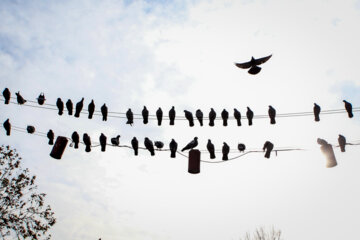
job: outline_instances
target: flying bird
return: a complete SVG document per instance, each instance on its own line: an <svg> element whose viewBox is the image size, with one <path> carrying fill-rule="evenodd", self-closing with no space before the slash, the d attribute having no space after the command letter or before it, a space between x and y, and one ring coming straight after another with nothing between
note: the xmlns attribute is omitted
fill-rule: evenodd
<svg viewBox="0 0 360 240"><path fill-rule="evenodd" d="M10 136L11 132L11 125L9 119L7 119L3 124L3 126L6 131L6 135L9 136Z"/></svg>
<svg viewBox="0 0 360 240"><path fill-rule="evenodd" d="M91 141L90 136L86 133L84 133L83 136L83 141L86 146L85 150L86 152L90 152L91 150Z"/></svg>
<svg viewBox="0 0 360 240"><path fill-rule="evenodd" d="M276 115L276 110L270 105L269 104L268 114L270 118L270 124L274 124L276 123L275 119Z"/></svg>
<svg viewBox="0 0 360 240"><path fill-rule="evenodd" d="M246 114L248 121L248 125L251 126L252 124L252 122L254 115L253 111L248 107L247 106L247 110Z"/></svg>
<svg viewBox="0 0 360 240"><path fill-rule="evenodd" d="M272 151L274 146L273 143L269 142L271 141L266 141L263 147L263 151L267 150L266 151L265 156L263 157L267 158L270 158L271 151Z"/></svg>
<svg viewBox="0 0 360 240"><path fill-rule="evenodd" d="M197 142L198 138L196 136L192 141L185 146L181 151L189 150L195 148L198 144L198 140Z"/></svg>
<svg viewBox="0 0 360 240"><path fill-rule="evenodd" d="M345 108L348 114L348 117L351 118L353 117L352 106L352 104L351 103L346 101L347 100L343 100L344 104L345 104Z"/></svg>
<svg viewBox="0 0 360 240"><path fill-rule="evenodd" d="M74 148L77 149L79 146L79 142L80 138L79 134L75 131L73 132L71 137L74 144Z"/></svg>
<svg viewBox="0 0 360 240"><path fill-rule="evenodd" d="M200 126L203 126L203 112L199 109L198 109L195 114L195 115L198 120L200 124Z"/></svg>
<svg viewBox="0 0 360 240"><path fill-rule="evenodd" d="M66 107L68 111L68 115L72 115L73 109L73 104L71 100L69 98L68 101L66 103Z"/></svg>
<svg viewBox="0 0 360 240"><path fill-rule="evenodd" d="M9 104L10 99L11 95L11 93L9 89L7 88L5 88L3 92L3 95L5 99L5 104Z"/></svg>
<svg viewBox="0 0 360 240"><path fill-rule="evenodd" d="M238 149L240 152L244 152L246 148L245 144L241 143L238 144Z"/></svg>
<svg viewBox="0 0 360 240"><path fill-rule="evenodd" d="M156 147L156 148L160 150L161 149L164 147L164 143L160 141L155 141L154 144Z"/></svg>
<svg viewBox="0 0 360 240"><path fill-rule="evenodd" d="M74 117L79 118L80 116L80 114L82 110L83 106L84 98L82 98L81 101L76 104L75 112Z"/></svg>
<svg viewBox="0 0 360 240"><path fill-rule="evenodd" d="M105 103L104 103L102 107L101 108L102 118L103 116L102 121L107 121L108 109Z"/></svg>
<svg viewBox="0 0 360 240"><path fill-rule="evenodd" d="M315 103L314 104L313 111L315 119L316 122L320 121L320 119L319 115L321 111L321 107Z"/></svg>
<svg viewBox="0 0 360 240"><path fill-rule="evenodd" d="M214 159L216 158L215 153L215 149L214 144L210 141L212 140L208 139L207 148L208 152L209 150L210 155L210 159Z"/></svg>
<svg viewBox="0 0 360 240"><path fill-rule="evenodd" d="M57 105L58 111L58 115L62 115L63 114L64 104L61 99L62 98L57 98L56 107Z"/></svg>
<svg viewBox="0 0 360 240"><path fill-rule="evenodd" d="M54 143L54 132L50 129L47 134L47 137L49 140L48 144L51 145L55 144Z"/></svg>
<svg viewBox="0 0 360 240"><path fill-rule="evenodd" d="M153 143L149 138L145 137L144 144L146 148L151 154L151 156L154 156L155 155Z"/></svg>
<svg viewBox="0 0 360 240"><path fill-rule="evenodd" d="M227 109L223 109L222 114L221 112L221 116L223 120L223 126L227 126L229 124L227 122L229 117L229 113L225 110Z"/></svg>
<svg viewBox="0 0 360 240"><path fill-rule="evenodd" d="M215 125L214 122L216 118L216 113L212 107L211 110L209 113L209 126L213 127Z"/></svg>
<svg viewBox="0 0 360 240"><path fill-rule="evenodd" d="M345 152L346 138L342 135L339 134L338 141L341 151L341 152Z"/></svg>
<svg viewBox="0 0 360 240"><path fill-rule="evenodd" d="M194 122L193 115L190 111L184 110L185 116L185 117L189 122L189 126L192 127L194 126Z"/></svg>
<svg viewBox="0 0 360 240"><path fill-rule="evenodd" d="M40 93L40 94L37 99L38 100L38 104L41 105L43 105L46 99L45 100L45 96L44 93Z"/></svg>
<svg viewBox="0 0 360 240"><path fill-rule="evenodd" d="M118 135L116 136L118 137L112 138L111 137L111 141L112 145L117 146L119 146L120 142L120 137L122 136Z"/></svg>
<svg viewBox="0 0 360 240"><path fill-rule="evenodd" d="M133 114L130 108L129 108L127 112L126 113L127 120L126 124L130 124L131 127L133 123Z"/></svg>
<svg viewBox="0 0 360 240"><path fill-rule="evenodd" d="M21 105L27 102L26 101L20 94L20 91L17 91L19 92L15 93L17 97L17 103Z"/></svg>
<svg viewBox="0 0 360 240"><path fill-rule="evenodd" d="M174 125L174 123L176 115L175 107L173 105L172 107L169 111L169 115L170 123L168 124L173 125Z"/></svg>
<svg viewBox="0 0 360 240"><path fill-rule="evenodd" d="M273 55L270 55L265 57L257 59L256 60L253 56L249 62L239 63L235 63L236 66L243 69L247 69L250 68L248 72L248 73L253 75L257 74L261 71L261 67L258 67L258 65L260 65L268 61L272 56Z"/></svg>
<svg viewBox="0 0 360 240"><path fill-rule="evenodd" d="M102 132L99 138L100 143L101 147L101 151L104 152L105 152L106 148L107 138Z"/></svg>
<svg viewBox="0 0 360 240"><path fill-rule="evenodd" d="M134 149L134 155L137 156L138 154L138 141L136 137L133 137L133 139L131 141L132 148Z"/></svg>
<svg viewBox="0 0 360 240"><path fill-rule="evenodd" d="M158 122L158 126L160 126L162 122L163 113L161 108L159 107L157 111L156 110L156 115Z"/></svg>
<svg viewBox="0 0 360 240"><path fill-rule="evenodd" d="M237 122L237 126L241 126L241 114L235 107L234 109L234 118L235 118Z"/></svg>
<svg viewBox="0 0 360 240"><path fill-rule="evenodd" d="M170 157L173 158L177 157L176 156L176 154L178 146L177 142L173 139L172 139L169 145L169 146L171 153Z"/></svg>
<svg viewBox="0 0 360 240"><path fill-rule="evenodd" d="M93 99L88 106L88 110L89 116L88 114L88 119L92 119L95 109L95 105Z"/></svg>
<svg viewBox="0 0 360 240"><path fill-rule="evenodd" d="M223 155L222 160L228 160L228 155L230 151L230 149L229 144L228 146L226 142L224 142L223 145L222 149L222 153Z"/></svg>
<svg viewBox="0 0 360 240"><path fill-rule="evenodd" d="M144 124L147 124L148 122L149 112L146 107L145 105L142 111L143 121Z"/></svg>

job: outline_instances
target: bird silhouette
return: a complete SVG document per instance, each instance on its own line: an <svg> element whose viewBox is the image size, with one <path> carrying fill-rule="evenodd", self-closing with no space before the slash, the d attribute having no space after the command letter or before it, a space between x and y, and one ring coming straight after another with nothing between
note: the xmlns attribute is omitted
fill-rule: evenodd
<svg viewBox="0 0 360 240"><path fill-rule="evenodd" d="M215 124L214 122L216 118L216 113L212 107L209 113L209 126L213 127Z"/></svg>
<svg viewBox="0 0 360 240"><path fill-rule="evenodd" d="M189 122L189 126L192 127L194 126L194 122L193 115L190 111L184 110L185 116L185 117Z"/></svg>
<svg viewBox="0 0 360 240"><path fill-rule="evenodd" d="M69 98L68 101L66 103L66 107L68 111L68 115L72 115L73 109L73 104L71 100Z"/></svg>
<svg viewBox="0 0 360 240"><path fill-rule="evenodd" d="M111 137L111 141L112 145L117 146L119 146L120 142L120 137L122 136L118 135L116 136L118 137L112 138Z"/></svg>
<svg viewBox="0 0 360 240"><path fill-rule="evenodd" d="M9 89L7 88L5 88L3 92L3 95L5 99L5 104L9 104L10 99L11 95L11 93Z"/></svg>
<svg viewBox="0 0 360 240"><path fill-rule="evenodd" d="M272 151L274 146L273 143L269 142L271 141L266 141L263 147L263 151L267 150L266 151L265 156L263 157L267 158L270 158L271 151Z"/></svg>
<svg viewBox="0 0 360 240"><path fill-rule="evenodd" d="M178 146L177 142L173 139L172 139L169 145L169 146L171 153L170 157L172 158L176 158L176 154Z"/></svg>
<svg viewBox="0 0 360 240"><path fill-rule="evenodd" d="M62 98L57 98L57 102L56 103L58 110L58 115L62 115L63 114L64 104L61 99Z"/></svg>
<svg viewBox="0 0 360 240"><path fill-rule="evenodd" d="M248 125L251 126L252 124L252 122L254 115L253 111L248 107L247 106L247 110L246 114L248 121Z"/></svg>
<svg viewBox="0 0 360 240"><path fill-rule="evenodd" d="M101 108L102 118L103 116L102 121L107 121L108 109L105 103L104 103L102 107Z"/></svg>
<svg viewBox="0 0 360 240"><path fill-rule="evenodd" d="M346 138L342 135L339 134L338 141L341 151L341 152L345 152Z"/></svg>
<svg viewBox="0 0 360 240"><path fill-rule="evenodd" d="M134 155L137 156L138 154L138 141L136 137L133 137L133 139L131 141L132 148L134 149Z"/></svg>
<svg viewBox="0 0 360 240"><path fill-rule="evenodd" d="M102 152L105 152L106 150L107 138L102 132L99 138L101 149Z"/></svg>
<svg viewBox="0 0 360 240"><path fill-rule="evenodd" d="M181 151L184 152L182 151L189 150L195 148L198 144L198 139L196 136L192 141L187 144Z"/></svg>
<svg viewBox="0 0 360 240"><path fill-rule="evenodd" d="M83 141L86 146L85 150L86 152L90 152L91 150L91 141L90 136L86 133L84 133L83 136Z"/></svg>
<svg viewBox="0 0 360 240"><path fill-rule="evenodd" d="M163 113L161 108L159 107L157 111L156 110L156 115L158 123L158 126L160 126L162 122Z"/></svg>
<svg viewBox="0 0 360 240"><path fill-rule="evenodd" d="M28 125L27 128L27 132L31 134L33 134L35 131L35 127L30 125Z"/></svg>
<svg viewBox="0 0 360 240"><path fill-rule="evenodd" d="M54 132L50 129L47 134L47 137L49 140L48 144L51 145L55 144L54 143Z"/></svg>
<svg viewBox="0 0 360 240"><path fill-rule="evenodd" d="M241 143L238 144L238 149L240 152L244 152L246 148L245 144Z"/></svg>
<svg viewBox="0 0 360 240"><path fill-rule="evenodd" d="M9 119L7 119L3 124L3 126L6 131L6 135L9 136L10 136L11 132L11 125Z"/></svg>
<svg viewBox="0 0 360 240"><path fill-rule="evenodd" d="M227 122L229 117L229 113L225 110L227 109L223 109L222 114L221 112L221 116L223 120L223 126L227 126L229 124Z"/></svg>
<svg viewBox="0 0 360 240"><path fill-rule="evenodd" d="M243 69L247 69L250 68L248 72L248 73L253 75L257 74L261 71L261 67L258 67L258 65L260 65L264 63L269 60L272 56L273 55L270 55L265 57L257 59L256 60L253 56L249 62L239 63L235 63L236 66Z"/></svg>
<svg viewBox="0 0 360 240"><path fill-rule="evenodd" d="M198 109L195 114L195 115L198 120L200 124L200 126L203 126L203 112L199 109Z"/></svg>
<svg viewBox="0 0 360 240"><path fill-rule="evenodd" d="M208 152L209 150L210 155L210 159L214 159L216 158L215 153L215 149L214 144L210 141L212 140L208 139L207 148Z"/></svg>
<svg viewBox="0 0 360 240"><path fill-rule="evenodd" d="M80 137L78 133L75 131L73 132L71 137L74 144L74 148L77 149L79 146Z"/></svg>
<svg viewBox="0 0 360 240"><path fill-rule="evenodd" d="M222 159L222 160L226 161L224 160L228 160L228 155L230 151L230 149L229 144L228 146L226 142L223 142L222 153L223 154Z"/></svg>
<svg viewBox="0 0 360 240"><path fill-rule="evenodd" d="M351 118L353 117L352 106L352 104L351 103L346 101L347 100L343 100L344 104L345 104L345 108L348 114L348 117Z"/></svg>
<svg viewBox="0 0 360 240"><path fill-rule="evenodd" d="M241 126L241 114L235 107L234 109L234 118L235 118L237 122L237 126Z"/></svg>
<svg viewBox="0 0 360 240"><path fill-rule="evenodd" d="M126 113L127 120L126 124L130 124L132 127L133 121L133 114L130 108L129 108L127 112Z"/></svg>
<svg viewBox="0 0 360 240"><path fill-rule="evenodd" d="M320 119L319 115L321 111L321 107L315 103L314 104L313 111L315 119L316 122L320 121Z"/></svg>
<svg viewBox="0 0 360 240"><path fill-rule="evenodd" d="M169 111L169 115L170 123L168 124L173 125L174 125L174 123L176 115L175 107L173 105L172 107Z"/></svg>
<svg viewBox="0 0 360 240"><path fill-rule="evenodd" d="M269 104L268 114L270 118L270 124L274 124L276 123L275 119L276 115L276 110L270 105Z"/></svg>
<svg viewBox="0 0 360 240"><path fill-rule="evenodd" d="M93 99L88 106L88 114L89 112L88 117L88 119L92 119L95 109L95 105Z"/></svg>
<svg viewBox="0 0 360 240"><path fill-rule="evenodd" d="M26 101L20 94L20 91L17 91L19 92L15 93L17 97L17 103L21 105L27 102Z"/></svg>
<svg viewBox="0 0 360 240"><path fill-rule="evenodd" d="M144 124L147 124L148 122L149 112L146 107L145 105L142 111L143 121Z"/></svg>
<svg viewBox="0 0 360 240"><path fill-rule="evenodd" d="M84 98L82 98L81 101L76 104L74 117L79 118L80 116L80 114L82 110L83 106Z"/></svg>
<svg viewBox="0 0 360 240"><path fill-rule="evenodd" d="M46 99L45 100L45 96L44 93L40 93L40 94L37 99L39 105L43 105Z"/></svg>
<svg viewBox="0 0 360 240"><path fill-rule="evenodd" d="M155 154L154 147L153 143L149 138L145 137L144 144L146 148L151 154L151 156L154 156Z"/></svg>
<svg viewBox="0 0 360 240"><path fill-rule="evenodd" d="M160 141L155 141L154 144L156 147L156 148L160 150L161 149L164 147L164 143Z"/></svg>

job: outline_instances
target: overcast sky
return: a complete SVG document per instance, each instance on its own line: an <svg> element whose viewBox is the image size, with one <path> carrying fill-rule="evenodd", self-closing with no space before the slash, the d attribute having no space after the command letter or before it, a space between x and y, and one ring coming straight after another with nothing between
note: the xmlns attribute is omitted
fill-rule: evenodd
<svg viewBox="0 0 360 240"><path fill-rule="evenodd" d="M117 1L113 0L95 1L4 1L0 1L0 89L8 87L14 95L19 90L25 99L34 100L44 91L47 103L54 104L59 96L65 102L71 98L74 104L85 97L85 108L93 98L98 111L105 102L110 111L126 112L128 108L139 114L145 104L152 115L160 106L166 116L171 106L175 106L178 115L182 117L184 109L194 112L201 108L206 116L212 106L219 114L225 107L231 115L235 106L244 116L248 105L256 115L266 114L270 104L280 113L312 111L314 101L324 110L344 108L343 99L350 101L355 108L360 106L360 86L358 61L360 36L360 1L315 0L295 1L284 0L198 1ZM338 166L330 169L325 168L325 160L315 140L320 137L335 145L339 134L345 135L348 142L360 141L359 112L350 120L346 114L320 115L321 122L314 122L313 116L293 118L277 118L277 125L270 125L268 119L256 119L250 128L244 120L240 128L231 120L228 127L222 127L218 120L215 127L200 127L197 121L192 129L186 121L177 121L171 127L166 120L160 128L153 120L146 126L138 119L133 126L126 125L124 119L110 118L104 123L98 115L89 121L85 113L78 119L68 115L58 116L56 111L21 106L0 104L1 122L9 118L13 125L23 127L34 125L39 132L46 132L51 128L55 134L70 137L73 131L89 134L95 143L102 132L109 138L121 134L121 144L128 144L135 135L143 146L144 137L165 142L166 148L173 137L182 147L195 137L199 137L199 149L206 149L207 140L211 139L218 150L225 141L234 150L239 142L245 143L248 149L261 149L265 141L272 141L276 148L285 147L303 148L307 151L281 152L266 160L261 153L250 154L236 160L218 164L201 163L201 174L192 175L187 172L187 159L178 155L176 159L170 158L169 152L157 152L155 157L142 150L136 158L131 149L108 147L104 154L97 148L86 154L82 145L78 150L67 147L61 161L49 157L51 149L46 138L13 131L9 138L1 128L0 143L15 147L23 158L23 165L36 175L40 191L47 193L47 200L56 214L57 223L52 229L53 239L170 239L174 240L193 239L236 239L260 226L272 227L282 230L284 239L299 240L325 240L353 239L358 235L360 207L360 147L348 146L344 154L335 148ZM261 72L254 76L234 66L234 62L243 62L270 54L274 55L263 67ZM205 151L200 158L207 161L210 157ZM230 157L239 155L235 151Z"/></svg>

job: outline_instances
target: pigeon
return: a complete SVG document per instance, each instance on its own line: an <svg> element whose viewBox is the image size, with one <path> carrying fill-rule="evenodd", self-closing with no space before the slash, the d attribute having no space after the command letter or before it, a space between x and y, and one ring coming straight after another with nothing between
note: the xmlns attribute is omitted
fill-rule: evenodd
<svg viewBox="0 0 360 240"><path fill-rule="evenodd" d="M169 112L169 115L170 123L168 124L173 125L174 125L174 123L176 115L175 107L173 105Z"/></svg>
<svg viewBox="0 0 360 240"><path fill-rule="evenodd" d="M246 148L245 144L239 143L238 145L238 149L240 152L244 152Z"/></svg>
<svg viewBox="0 0 360 240"><path fill-rule="evenodd" d="M9 89L7 88L5 88L3 92L3 95L5 99L5 104L9 104L10 99L11 95L11 93Z"/></svg>
<svg viewBox="0 0 360 240"><path fill-rule="evenodd" d="M86 146L85 150L86 152L90 152L91 150L91 141L90 136L86 133L84 133L83 136L83 141Z"/></svg>
<svg viewBox="0 0 360 240"><path fill-rule="evenodd" d="M9 121L9 119L7 119L3 124L3 126L6 131L6 135L9 136L10 136L11 132L11 125Z"/></svg>
<svg viewBox="0 0 360 240"><path fill-rule="evenodd" d="M33 134L35 131L35 127L30 125L28 125L27 128L27 132L31 134Z"/></svg>
<svg viewBox="0 0 360 240"><path fill-rule="evenodd" d="M246 114L248 121L248 125L251 126L252 124L252 122L254 115L253 111L248 107L247 106L247 110Z"/></svg>
<svg viewBox="0 0 360 240"><path fill-rule="evenodd" d="M276 110L270 105L269 104L268 114L270 118L270 124L274 124L276 123L275 118L276 114Z"/></svg>
<svg viewBox="0 0 360 240"><path fill-rule="evenodd" d="M56 103L58 110L58 115L62 115L63 114L64 104L61 99L62 98L58 98Z"/></svg>
<svg viewBox="0 0 360 240"><path fill-rule="evenodd" d="M73 109L73 104L71 100L69 98L68 101L66 103L66 107L68 111L68 115L72 115Z"/></svg>
<svg viewBox="0 0 360 240"><path fill-rule="evenodd" d="M37 99L38 100L38 104L41 105L43 105L46 99L45 100L45 96L44 93L40 93L40 94Z"/></svg>
<svg viewBox="0 0 360 240"><path fill-rule="evenodd" d="M112 145L117 146L119 146L120 142L120 137L122 136L118 135L116 136L118 137L112 138L111 137L111 141Z"/></svg>
<svg viewBox="0 0 360 240"><path fill-rule="evenodd" d="M19 92L15 93L17 97L17 103L21 105L27 102L26 101L20 94L20 91L17 91Z"/></svg>
<svg viewBox="0 0 360 240"><path fill-rule="evenodd" d="M157 148L158 149L160 150L161 149L164 147L164 143L160 141L155 141L154 144Z"/></svg>
<svg viewBox="0 0 360 240"><path fill-rule="evenodd" d="M208 152L209 150L210 155L210 159L214 159L216 158L215 153L215 149L214 144L210 141L212 140L208 139L207 148Z"/></svg>
<svg viewBox="0 0 360 240"><path fill-rule="evenodd" d="M263 147L263 151L267 150L266 151L265 156L263 157L267 158L270 158L271 151L272 151L274 146L273 143L269 142L271 141L266 141Z"/></svg>
<svg viewBox="0 0 360 240"><path fill-rule="evenodd" d="M192 127L194 126L194 122L193 115L190 111L184 110L185 116L185 117L189 122L189 126Z"/></svg>
<svg viewBox="0 0 360 240"><path fill-rule="evenodd" d="M315 120L316 122L320 121L319 115L321 111L321 110L320 106L315 103L314 102L313 113L314 111Z"/></svg>
<svg viewBox="0 0 360 240"><path fill-rule="evenodd" d="M148 122L149 112L146 107L145 105L142 111L143 121L144 124L147 124Z"/></svg>
<svg viewBox="0 0 360 240"><path fill-rule="evenodd" d="M99 138L101 149L102 152L105 152L106 148L107 140L107 138L102 132Z"/></svg>
<svg viewBox="0 0 360 240"><path fill-rule="evenodd" d="M126 124L130 124L131 127L133 123L133 114L130 108L129 108L127 112L126 113L127 120Z"/></svg>
<svg viewBox="0 0 360 240"><path fill-rule="evenodd" d="M49 140L48 144L51 145L55 144L54 143L54 132L50 129L47 134L47 136Z"/></svg>
<svg viewBox="0 0 360 240"><path fill-rule="evenodd" d="M345 104L345 108L348 114L348 117L351 118L353 117L352 106L352 104L351 103L346 101L347 100L343 100L343 101Z"/></svg>
<svg viewBox="0 0 360 240"><path fill-rule="evenodd" d="M74 117L79 118L80 116L80 114L82 110L83 106L84 98L82 98L81 101L76 104L75 112Z"/></svg>
<svg viewBox="0 0 360 240"><path fill-rule="evenodd" d="M102 121L107 121L108 109L105 103L104 103L102 107L101 108L102 118L103 116Z"/></svg>
<svg viewBox="0 0 360 240"><path fill-rule="evenodd" d="M338 141L341 151L341 152L345 152L346 138L342 135L339 134Z"/></svg>
<svg viewBox="0 0 360 240"><path fill-rule="evenodd" d="M171 153L170 157L173 158L177 157L176 156L176 154L178 146L177 142L173 139L172 139L169 145L169 146Z"/></svg>
<svg viewBox="0 0 360 240"><path fill-rule="evenodd" d="M318 137L317 142L318 144L322 146L327 145L328 145L328 142L326 140L319 138Z"/></svg>
<svg viewBox="0 0 360 240"><path fill-rule="evenodd" d="M78 133L75 131L73 132L71 137L74 144L74 148L77 149L79 146L79 139L80 141L79 137L80 138Z"/></svg>
<svg viewBox="0 0 360 240"><path fill-rule="evenodd" d="M198 140L197 142L198 138L196 136L192 141L185 146L181 151L189 150L195 148L198 144Z"/></svg>
<svg viewBox="0 0 360 240"><path fill-rule="evenodd" d="M137 156L138 154L138 141L136 137L133 137L133 139L131 141L132 148L134 149L134 155Z"/></svg>
<svg viewBox="0 0 360 240"><path fill-rule="evenodd" d="M222 114L221 112L221 116L223 120L223 126L227 126L228 125L227 122L229 117L229 113L225 110L227 109L223 109Z"/></svg>
<svg viewBox="0 0 360 240"><path fill-rule="evenodd" d="M215 124L214 125L214 121L216 118L216 113L212 107L211 110L209 113L209 126L213 127Z"/></svg>
<svg viewBox="0 0 360 240"><path fill-rule="evenodd" d="M162 121L163 113L161 108L159 107L157 111L156 110L156 115L158 122L158 126L160 126Z"/></svg>
<svg viewBox="0 0 360 240"><path fill-rule="evenodd" d="M272 56L273 55L270 55L265 57L257 59L256 60L253 56L249 62L239 63L235 63L236 66L243 69L247 69L250 68L248 72L248 73L253 75L257 74L261 71L261 67L258 67L258 65L260 65L264 63L269 60Z"/></svg>
<svg viewBox="0 0 360 240"><path fill-rule="evenodd" d="M235 118L237 122L237 126L241 126L241 114L235 107L234 109L234 118Z"/></svg>
<svg viewBox="0 0 360 240"><path fill-rule="evenodd" d="M155 155L153 143L149 138L145 137L144 144L147 150L150 150L148 151L152 154L150 155L153 156Z"/></svg>
<svg viewBox="0 0 360 240"><path fill-rule="evenodd" d="M88 114L88 119L92 119L95 109L95 105L93 99L88 106L88 110L89 116Z"/></svg>
<svg viewBox="0 0 360 240"><path fill-rule="evenodd" d="M223 143L222 152L223 155L222 160L226 161L224 160L228 160L228 155L230 151L230 147L228 146L226 142Z"/></svg>
<svg viewBox="0 0 360 240"><path fill-rule="evenodd" d="M198 120L200 124L200 126L203 126L203 114L201 110L199 109L198 109L195 114L195 115Z"/></svg>

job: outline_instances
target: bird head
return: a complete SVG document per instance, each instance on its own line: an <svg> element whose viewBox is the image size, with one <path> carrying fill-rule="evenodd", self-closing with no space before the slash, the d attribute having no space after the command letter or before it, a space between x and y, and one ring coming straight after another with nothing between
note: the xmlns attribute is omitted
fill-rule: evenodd
<svg viewBox="0 0 360 240"><path fill-rule="evenodd" d="M195 137L194 140L198 140L198 137Z"/></svg>
<svg viewBox="0 0 360 240"><path fill-rule="evenodd" d="M118 134L116 138L118 139L122 136L119 135Z"/></svg>

